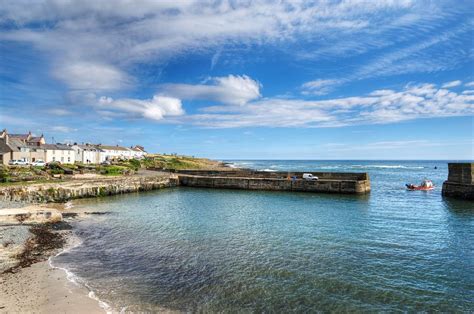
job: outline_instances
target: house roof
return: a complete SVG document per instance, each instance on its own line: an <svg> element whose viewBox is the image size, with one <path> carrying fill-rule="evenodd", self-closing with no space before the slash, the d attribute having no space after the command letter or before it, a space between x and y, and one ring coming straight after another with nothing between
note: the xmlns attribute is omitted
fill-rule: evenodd
<svg viewBox="0 0 474 314"><path fill-rule="evenodd" d="M31 134L8 134L11 140L13 138L17 139L26 140L27 140L30 135Z"/></svg>
<svg viewBox="0 0 474 314"><path fill-rule="evenodd" d="M44 137L32 137L27 141L30 142L37 143L41 141L43 138Z"/></svg>
<svg viewBox="0 0 474 314"><path fill-rule="evenodd" d="M84 144L86 145L82 144L81 145L75 144L77 145L72 145L78 147L83 150L94 151L98 151L100 150L96 145Z"/></svg>
<svg viewBox="0 0 474 314"><path fill-rule="evenodd" d="M102 145L98 145L98 148L101 149L109 150L113 150L128 151L129 149L124 147L118 146L112 146Z"/></svg>
<svg viewBox="0 0 474 314"><path fill-rule="evenodd" d="M16 152L20 151L20 148L25 147L27 147L27 144L22 140L18 138L9 138L8 140L8 144L7 144L11 149L11 151Z"/></svg>
<svg viewBox="0 0 474 314"><path fill-rule="evenodd" d="M69 145L61 144L44 144L40 146L41 148L49 150L73 150Z"/></svg>

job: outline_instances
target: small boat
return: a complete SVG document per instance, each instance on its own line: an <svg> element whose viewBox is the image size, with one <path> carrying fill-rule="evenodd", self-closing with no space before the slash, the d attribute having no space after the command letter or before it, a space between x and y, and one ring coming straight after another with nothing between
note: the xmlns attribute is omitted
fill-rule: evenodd
<svg viewBox="0 0 474 314"><path fill-rule="evenodd" d="M428 180L426 179L422 181L420 185L408 184L406 184L407 189L410 190L422 190L424 191L433 190L435 186L434 185L431 180Z"/></svg>

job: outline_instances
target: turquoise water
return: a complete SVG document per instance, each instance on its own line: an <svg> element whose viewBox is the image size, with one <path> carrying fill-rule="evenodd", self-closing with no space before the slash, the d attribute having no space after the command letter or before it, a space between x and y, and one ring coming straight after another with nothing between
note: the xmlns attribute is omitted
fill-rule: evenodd
<svg viewBox="0 0 474 314"><path fill-rule="evenodd" d="M178 188L153 192L81 201L75 207L110 213L75 222L76 232L83 244L54 259L54 263L69 269L93 290L97 296L117 310L155 311L163 308L182 311L227 312L312 312L317 310L350 311L471 311L474 307L474 211L472 202L447 199L441 196L441 185L447 176L447 162L277 161L233 161L236 165L265 170L368 171L372 181L372 193L366 196ZM405 191L404 184L410 182L417 183L425 177L430 178L437 187L433 192Z"/></svg>

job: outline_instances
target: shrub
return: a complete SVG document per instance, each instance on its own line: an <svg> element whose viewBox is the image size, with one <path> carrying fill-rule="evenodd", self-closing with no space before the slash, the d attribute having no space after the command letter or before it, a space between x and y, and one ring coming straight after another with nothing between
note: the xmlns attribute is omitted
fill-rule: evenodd
<svg viewBox="0 0 474 314"><path fill-rule="evenodd" d="M3 167L1 168L0 169L0 182L8 182L10 179L10 175L7 169Z"/></svg>
<svg viewBox="0 0 474 314"><path fill-rule="evenodd" d="M60 168L55 168L57 169L51 169L50 172L52 175L57 174L64 174L64 170Z"/></svg>
<svg viewBox="0 0 474 314"><path fill-rule="evenodd" d="M105 167L101 167L100 173L106 175L122 175L127 169L126 167L120 166L103 166Z"/></svg>
<svg viewBox="0 0 474 314"><path fill-rule="evenodd" d="M139 160L135 159L130 159L129 161L130 165L132 165L135 171L137 171L141 166L141 164Z"/></svg>

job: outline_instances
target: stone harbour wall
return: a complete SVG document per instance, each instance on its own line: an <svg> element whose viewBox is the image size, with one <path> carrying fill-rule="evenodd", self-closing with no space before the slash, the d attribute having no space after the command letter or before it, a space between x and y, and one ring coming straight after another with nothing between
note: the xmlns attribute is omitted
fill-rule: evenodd
<svg viewBox="0 0 474 314"><path fill-rule="evenodd" d="M320 179L316 181L309 181L301 179L291 180L284 178L270 176L266 178L258 177L211 176L183 174L179 173L179 185L193 187L216 188L252 190L287 191L326 193L361 194L370 192L370 181L367 174L361 176L367 179L361 180L325 179Z"/></svg>
<svg viewBox="0 0 474 314"><path fill-rule="evenodd" d="M291 177L295 176L301 178L304 173L310 173L320 179L337 180L369 180L368 173L344 172L314 172L310 171L300 172L284 172L282 171L278 172L256 171L241 169L243 170L228 170L224 171L218 170L177 170L175 174L182 175L194 175L199 176L228 177L226 178L235 177L261 178L270 179L268 178L281 179L285 179L289 176Z"/></svg>
<svg viewBox="0 0 474 314"><path fill-rule="evenodd" d="M448 180L443 183L442 192L443 197L444 196L465 199L474 200L474 163L449 163L448 166L449 172L448 176Z"/></svg>
<svg viewBox="0 0 474 314"><path fill-rule="evenodd" d="M48 202L64 202L73 199L91 197L95 197L145 191L177 186L178 182L177 177L173 176L150 176L148 177L131 177L109 178L98 180L87 180L69 181L61 183L48 184L15 185L0 187L0 200L7 201L35 203Z"/></svg>

